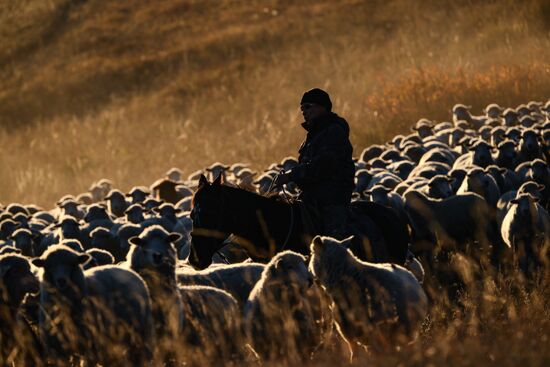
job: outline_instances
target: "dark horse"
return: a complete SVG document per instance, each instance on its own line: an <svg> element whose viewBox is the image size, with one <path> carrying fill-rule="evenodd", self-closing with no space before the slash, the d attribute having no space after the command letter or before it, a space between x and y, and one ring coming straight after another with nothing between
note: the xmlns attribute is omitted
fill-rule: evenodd
<svg viewBox="0 0 550 367"><path fill-rule="evenodd" d="M190 265L202 270L210 265L214 254L224 245L224 241L232 234L236 242L243 247L253 261L268 262L276 253L288 249L308 256L310 243L315 234L306 226L300 211L302 210L298 202L288 203L277 197L266 197L244 189L223 184L220 176L211 184L205 177L201 175L198 188L193 198L193 207L191 214L193 225L191 248L189 259ZM405 261L409 239L407 227L391 209L371 202L356 202L351 204L353 213L350 228L350 235L354 235L354 240L350 248L360 259L372 262L390 262L402 265Z"/></svg>

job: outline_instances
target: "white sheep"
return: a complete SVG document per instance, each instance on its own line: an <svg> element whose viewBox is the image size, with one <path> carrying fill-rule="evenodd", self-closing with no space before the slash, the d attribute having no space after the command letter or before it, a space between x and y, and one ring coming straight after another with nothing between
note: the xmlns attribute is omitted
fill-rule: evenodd
<svg viewBox="0 0 550 367"><path fill-rule="evenodd" d="M118 364L130 360L136 363L144 363L150 356L150 345L153 333L152 323L151 302L147 287L141 277L132 270L114 266L102 266L83 271L82 265L90 260L90 255L77 252L64 245L51 246L41 257L31 261L36 266L42 268L40 292L40 334L52 357L65 358L69 355L82 355L91 362L105 365Z"/></svg>
<svg viewBox="0 0 550 367"><path fill-rule="evenodd" d="M151 293L153 313L158 340L157 347L163 358L176 358L178 344L174 340L182 341L189 347L208 348L210 340L217 334L222 350L207 350L220 358L238 354L240 311L236 300L226 292L208 287L195 287L179 286L176 279L176 264L177 258L174 244L182 237L176 233L169 233L160 226L155 225L145 229L139 236L131 238L129 242L134 245L128 254L128 260L130 267L140 274L147 284Z"/></svg>
<svg viewBox="0 0 550 367"><path fill-rule="evenodd" d="M236 298L239 303L244 306L252 290L259 279L265 267L265 264L253 263L237 263L239 264L220 265L197 271L190 267L189 268L179 269L176 275L179 285L195 285L212 286L226 291Z"/></svg>
<svg viewBox="0 0 550 367"><path fill-rule="evenodd" d="M503 238L507 245L513 249L515 258L519 265L521 270L527 275L532 275L532 272L542 265L548 262L548 257L550 245L550 216L547 211L538 204L538 198L534 197L527 193L519 195L511 201L512 205L503 220L501 228L501 233Z"/></svg>
<svg viewBox="0 0 550 367"><path fill-rule="evenodd" d="M427 314L428 301L423 289L413 274L403 267L393 264L374 264L358 260L347 247L351 242L351 238L341 241L328 237L315 236L311 245L311 258L309 268L318 282L331 298L334 304L335 319L339 333L350 343L364 345L376 345L377 340L385 342L393 340L400 335L414 337L420 324Z"/></svg>
<svg viewBox="0 0 550 367"><path fill-rule="evenodd" d="M306 259L303 255L290 251L285 251L276 255L267 265L249 297L244 310L244 326L249 343L263 361L278 361L296 362L307 360L322 341L322 332L316 322L316 308L311 305L308 291L314 282L307 268Z"/></svg>

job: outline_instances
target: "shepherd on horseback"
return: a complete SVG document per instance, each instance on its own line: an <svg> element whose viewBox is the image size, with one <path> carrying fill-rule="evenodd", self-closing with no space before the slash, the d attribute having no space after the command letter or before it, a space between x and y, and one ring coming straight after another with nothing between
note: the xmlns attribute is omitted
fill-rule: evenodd
<svg viewBox="0 0 550 367"><path fill-rule="evenodd" d="M292 169L278 175L273 184L279 187L289 182L294 182L301 191L299 199L312 215L319 218L317 224L320 234L342 239L346 236L346 225L354 184L355 166L352 157L353 149L349 139L349 126L345 119L332 112L332 103L327 92L316 87L304 93L300 103L300 107L305 121L301 125L307 132L306 138L299 149L298 165Z"/></svg>

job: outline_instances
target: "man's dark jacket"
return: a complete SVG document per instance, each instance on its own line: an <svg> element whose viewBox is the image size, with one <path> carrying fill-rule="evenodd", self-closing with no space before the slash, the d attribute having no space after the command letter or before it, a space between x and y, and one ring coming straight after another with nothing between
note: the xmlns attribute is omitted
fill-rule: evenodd
<svg viewBox="0 0 550 367"><path fill-rule="evenodd" d="M346 204L350 203L354 185L355 166L352 157L353 149L349 139L349 124L335 113L328 113L318 118L311 123L304 122L302 126L308 133L299 150L298 164L290 173L290 179L295 182L302 191L300 198L304 201L312 203L320 206Z"/></svg>

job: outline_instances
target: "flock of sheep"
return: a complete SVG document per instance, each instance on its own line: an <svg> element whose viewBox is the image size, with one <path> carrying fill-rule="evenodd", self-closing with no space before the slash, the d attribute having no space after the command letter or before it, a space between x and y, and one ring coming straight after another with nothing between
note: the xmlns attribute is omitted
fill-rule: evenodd
<svg viewBox="0 0 550 367"><path fill-rule="evenodd" d="M398 135L384 145L373 145L363 150L356 162L356 188L353 200L370 200L392 208L411 230L410 256L405 267L393 264L375 264L359 261L347 247L350 240L318 236L312 240L309 257L289 251L280 252L267 264L253 263L230 239L207 270L196 271L187 262L193 224L189 216L198 180L203 173L211 178L223 175L228 183L266 195L276 174L298 163L292 156L258 174L243 164L226 165L218 163L183 178L181 170L173 169L150 187L134 187L128 194L114 188L110 180L100 180L82 195L61 197L53 210L22 204L0 205L0 365L72 365L82 363L107 365L163 365L284 361L291 364L303 363L338 341L346 342L352 356L357 347L385 348L413 341L429 311L429 299L437 292L447 292L452 299L466 282L455 264L465 260L475 272L490 268L497 272L514 271L534 280L548 264L550 251L550 167L550 101L504 109L494 103L486 107L482 116L473 116L466 105L454 105L451 122L418 121L409 135ZM289 183L283 195L297 195L297 188Z"/></svg>

